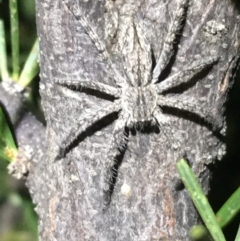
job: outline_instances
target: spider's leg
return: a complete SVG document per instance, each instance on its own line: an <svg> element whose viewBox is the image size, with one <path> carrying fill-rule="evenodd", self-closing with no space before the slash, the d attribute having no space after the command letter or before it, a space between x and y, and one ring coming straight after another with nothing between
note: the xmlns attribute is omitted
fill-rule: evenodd
<svg viewBox="0 0 240 241"><path fill-rule="evenodd" d="M138 37L140 47L139 50L139 61L140 63L141 85L147 85L150 81L152 69L152 54L151 47L149 43L143 30L144 28L143 19L138 16L137 16L135 21L136 33Z"/></svg>
<svg viewBox="0 0 240 241"><path fill-rule="evenodd" d="M115 6L115 2L111 0L106 0L105 3L105 15L104 13L105 21L105 38L111 43L115 36L118 28L119 20L119 13L116 7Z"/></svg>
<svg viewBox="0 0 240 241"><path fill-rule="evenodd" d="M138 66L136 63L138 60L138 49L136 49L136 33L134 27L133 21L131 16L127 16L122 19L121 24L119 27L118 39L119 39L117 47L119 52L121 52L123 61L125 63L123 67L124 67L125 73L127 77L126 80L131 86L135 86L139 84L134 82L139 79L135 78L136 74L138 71Z"/></svg>
<svg viewBox="0 0 240 241"><path fill-rule="evenodd" d="M113 96L117 98L121 95L121 90L120 88L111 86L107 84L100 83L98 82L85 79L84 80L80 78L74 79L60 79L56 78L55 80L54 78L54 82L61 85L73 86L77 88L80 87L88 88L91 89L99 91L109 95Z"/></svg>
<svg viewBox="0 0 240 241"><path fill-rule="evenodd" d="M164 96L158 96L158 100L157 104L160 106L164 106L172 108L174 108L192 113L198 116L204 120L212 126L213 130L217 130L221 128L222 126L222 122L216 118L214 118L214 113L213 109L212 111L208 109L202 107L195 102L193 98L188 97L186 100L172 97Z"/></svg>
<svg viewBox="0 0 240 241"><path fill-rule="evenodd" d="M186 14L189 2L189 0L181 0L176 12L176 15L172 23L169 31L166 38L165 42L164 42L162 51L155 67L153 71L153 74L152 83L156 83L161 73L165 68L168 64L172 57L174 53L174 48L175 42L179 33L183 26L183 23L186 18Z"/></svg>
<svg viewBox="0 0 240 241"><path fill-rule="evenodd" d="M81 118L78 122L70 131L65 137L62 141L59 147L59 149L58 156L55 158L58 159L65 156L65 152L67 147L71 145L75 139L89 127L106 116L114 112L118 112L121 108L121 106L119 100L117 100L112 103L106 108L106 107L101 108L87 115L85 114L84 118Z"/></svg>
<svg viewBox="0 0 240 241"><path fill-rule="evenodd" d="M177 139L173 137L173 135L171 131L172 129L169 124L169 120L162 112L160 108L161 107L156 107L155 111L154 111L153 115L157 122L159 127L161 133L162 132L167 138L168 142L171 148L176 149L176 150L181 148L181 144L180 143Z"/></svg>
<svg viewBox="0 0 240 241"><path fill-rule="evenodd" d="M119 28L119 35L118 37L119 41L118 46L119 44L119 50L122 54L122 57L125 63L124 67L127 78L127 80L131 86L139 86L146 85L150 82L151 72L152 68L151 47L147 40L143 31L144 26L143 21L139 16L134 19L131 15L122 19L122 23Z"/></svg>
<svg viewBox="0 0 240 241"><path fill-rule="evenodd" d="M124 79L121 75L117 70L112 62L109 54L105 45L101 39L99 37L96 30L95 30L93 26L94 26L86 16L81 8L76 4L69 5L67 0L63 0L63 1L72 14L73 14L80 23L94 44L98 51L99 57L102 61L105 61L110 68L109 73L108 71L109 76L113 79L118 86L121 86L124 81Z"/></svg>
<svg viewBox="0 0 240 241"><path fill-rule="evenodd" d="M118 167L119 163L116 159L119 154L126 148L126 145L128 138L125 132L125 128L127 124L127 118L126 118L122 115L121 114L117 120L116 120L112 138L111 141L110 147L107 155L108 163L106 168L107 170L106 176L104 180L104 208L106 208L110 202L111 201L111 197L114 187L114 185L116 181L118 171Z"/></svg>
<svg viewBox="0 0 240 241"><path fill-rule="evenodd" d="M216 63L219 59L218 57L209 57L199 61L195 61L192 66L188 68L173 75L161 82L156 84L156 88L158 93L162 93L163 92L179 85L183 83L187 83L188 82L195 76L208 67Z"/></svg>

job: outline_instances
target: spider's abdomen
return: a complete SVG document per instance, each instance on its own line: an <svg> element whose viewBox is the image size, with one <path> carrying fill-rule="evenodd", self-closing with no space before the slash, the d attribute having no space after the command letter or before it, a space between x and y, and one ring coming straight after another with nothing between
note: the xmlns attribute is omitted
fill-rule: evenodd
<svg viewBox="0 0 240 241"><path fill-rule="evenodd" d="M125 113L129 116L129 124L132 123L140 122L151 121L153 116L153 112L157 104L157 94L155 89L153 85L147 85L149 86L136 87L132 87L128 86L124 89L123 93L122 102L122 108Z"/></svg>

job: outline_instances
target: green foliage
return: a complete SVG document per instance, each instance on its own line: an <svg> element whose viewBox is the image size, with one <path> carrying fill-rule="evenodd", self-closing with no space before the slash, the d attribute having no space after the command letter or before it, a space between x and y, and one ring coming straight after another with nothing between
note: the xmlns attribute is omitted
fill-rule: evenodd
<svg viewBox="0 0 240 241"><path fill-rule="evenodd" d="M239 226L237 234L235 241L240 241L240 226Z"/></svg>
<svg viewBox="0 0 240 241"><path fill-rule="evenodd" d="M18 84L24 87L28 85L34 78L37 75L39 66L37 61L38 57L39 49L39 45L38 40L36 40L32 48L26 61L22 71L20 77L18 81Z"/></svg>
<svg viewBox="0 0 240 241"><path fill-rule="evenodd" d="M37 216L35 212L33 212L34 205L32 203L28 198L21 196L18 193L14 192L12 194L11 192L8 196L9 201L15 206L18 206L22 211L22 215L21 222L20 222L15 226L15 230L18 232L28 231L28 234L32 237L32 241L37 239L37 224L36 226L37 220Z"/></svg>
<svg viewBox="0 0 240 241"><path fill-rule="evenodd" d="M238 188L222 207L215 216L215 215L209 203L198 182L196 177L184 159L181 159L177 164L177 168L183 182L188 192L191 197L194 204L207 228L207 230L204 226L198 225L194 226L190 231L190 237L194 240L200 240L209 241L213 239L215 241L225 241L225 238L223 234L221 229L233 219L240 210L240 188ZM240 227L239 229L235 241L240 241Z"/></svg>
<svg viewBox="0 0 240 241"><path fill-rule="evenodd" d="M215 241L226 241L224 236L219 226L215 217L215 215L210 205L209 204L207 199L196 179L195 175L189 167L185 160L181 159L177 164L177 168L183 182L188 192L192 199L192 200L209 231Z"/></svg>
<svg viewBox="0 0 240 241"><path fill-rule="evenodd" d="M0 75L2 80L9 80L9 76L11 80L16 82L24 88L29 85L34 78L38 72L38 64L37 59L39 51L38 42L36 39L34 43L27 59L22 70L21 74L19 74L20 70L19 55L19 32L18 11L17 0L9 0L10 12L11 18L10 16L11 30L11 42L12 64L12 74L8 73L7 58L6 49L5 32L4 25L2 20L0 20Z"/></svg>
<svg viewBox="0 0 240 241"><path fill-rule="evenodd" d="M10 9L10 14L11 32L11 36L12 54L12 62L13 72L12 77L16 82L19 76L19 68L20 70L19 63L19 34L18 11L17 0L11 0L9 1Z"/></svg>
<svg viewBox="0 0 240 241"><path fill-rule="evenodd" d="M9 232L3 235L3 238L2 236L1 241L31 241L33 240L33 236L28 232L24 231L12 231L14 232Z"/></svg>
<svg viewBox="0 0 240 241"><path fill-rule="evenodd" d="M11 131L9 127L6 119L3 112L1 106L0 109L0 158L6 160L10 162L15 160L15 159L17 155L17 148Z"/></svg>
<svg viewBox="0 0 240 241"><path fill-rule="evenodd" d="M0 221L0 241L37 241L37 216L34 210L34 206L28 194L19 192L19 185L13 185L12 187L13 179L7 174L7 165L9 161L15 160L18 151L14 139L13 134L10 129L2 109L0 107ZM4 21L0 19L0 81L13 81L25 88L31 84L38 71L38 65L37 58L39 50L38 49L38 41L36 40L27 58L24 56L27 54L22 51L25 47L29 49L28 43L33 39L28 33L22 34L21 45L20 47L19 34L19 25L26 31L26 27L24 28L24 24L21 19L19 24L18 16L18 5L27 4L29 1L33 4L28 4L28 11L32 13L29 17L33 16L34 10L34 1L30 0L19 1L15 0L9 0L10 16L5 15ZM0 8L4 8L7 9L6 2L0 1ZM4 22L6 26L10 25L10 31L4 27ZM25 63L21 72L22 62L26 59ZM5 215L7 216L8 223L5 225ZM33 23L36 21L33 19L28 19ZM32 90L28 87L26 91L30 92ZM4 230L1 229L2 226L6 226ZM8 24L8 19L10 20L10 24ZM30 10L29 6L33 6ZM8 52L9 48L12 52Z"/></svg>
<svg viewBox="0 0 240 241"><path fill-rule="evenodd" d="M226 226L236 215L240 210L240 186L234 193L226 202L218 212L217 211L216 218L219 224L222 228Z"/></svg>
<svg viewBox="0 0 240 241"><path fill-rule="evenodd" d="M7 231L0 237L0 241L9 241L7 240L14 241L28 241L26 240L32 241L37 240L38 233L37 232L37 217L35 213L33 211L33 205L30 201L30 200L25 198L21 196L16 192L10 192L7 197L7 203L13 207L16 212L19 212L19 217L17 218L18 220L14 225L13 229L11 231L11 229ZM21 214L20 212L21 209Z"/></svg>
<svg viewBox="0 0 240 241"><path fill-rule="evenodd" d="M4 24L2 20L0 18L0 75L3 80L7 80L8 79L7 62L6 44L5 35Z"/></svg>

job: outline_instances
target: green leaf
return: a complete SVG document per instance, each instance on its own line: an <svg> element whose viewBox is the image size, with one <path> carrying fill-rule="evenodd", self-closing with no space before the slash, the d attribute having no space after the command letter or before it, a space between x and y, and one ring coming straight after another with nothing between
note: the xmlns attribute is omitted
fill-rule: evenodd
<svg viewBox="0 0 240 241"><path fill-rule="evenodd" d="M236 215L240 210L240 186L225 203L217 213L216 216L216 218L221 228L227 225Z"/></svg>
<svg viewBox="0 0 240 241"><path fill-rule="evenodd" d="M17 148L12 134L5 117L1 107L0 108L0 158L4 159L11 162L15 160L17 153Z"/></svg>
<svg viewBox="0 0 240 241"><path fill-rule="evenodd" d="M240 208L240 189L239 187L225 203L218 212L217 211L216 218L218 223L221 228L225 227L236 215L239 212ZM192 227L190 231L191 236L194 240L198 240L200 237L204 238L204 241L208 239L207 238L208 231L205 226L199 225L195 225L197 226Z"/></svg>
<svg viewBox="0 0 240 241"><path fill-rule="evenodd" d="M240 226L239 226L236 238L235 237L235 241L240 241Z"/></svg>
<svg viewBox="0 0 240 241"><path fill-rule="evenodd" d="M205 226L201 225L197 225L193 226L190 230L189 234L190 234L191 239L199 241L212 241L212 239L208 231Z"/></svg>
<svg viewBox="0 0 240 241"><path fill-rule="evenodd" d="M7 59L6 46L5 35L4 24L2 20L0 20L0 75L2 80L7 80L9 76L8 74L7 65Z"/></svg>
<svg viewBox="0 0 240 241"><path fill-rule="evenodd" d="M31 233L24 231L10 231L5 233L4 233L1 238L0 241L31 241L35 240L31 234Z"/></svg>
<svg viewBox="0 0 240 241"><path fill-rule="evenodd" d="M37 74L38 72L38 63L39 45L37 38L25 63L24 67L21 73L20 77L17 83L23 87L26 87L33 79Z"/></svg>
<svg viewBox="0 0 240 241"><path fill-rule="evenodd" d="M11 17L10 16L11 30L11 37L12 55L12 65L13 71L12 76L13 80L17 81L19 76L19 39L18 12L17 0L9 0L10 13Z"/></svg>
<svg viewBox="0 0 240 241"><path fill-rule="evenodd" d="M184 159L181 159L177 164L177 168L183 182L192 199L192 200L210 233L212 237L215 241L226 241L221 229L217 222L215 215L212 209L197 180L194 174Z"/></svg>

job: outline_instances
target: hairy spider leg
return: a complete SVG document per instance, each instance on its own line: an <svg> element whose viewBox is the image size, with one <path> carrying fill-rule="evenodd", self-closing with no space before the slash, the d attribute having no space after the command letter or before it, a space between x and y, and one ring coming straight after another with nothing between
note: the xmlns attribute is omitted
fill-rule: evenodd
<svg viewBox="0 0 240 241"><path fill-rule="evenodd" d="M174 53L174 48L175 42L183 26L183 23L186 17L184 16L186 15L189 3L189 0L182 0L184 1L180 1L180 3L177 9L176 14L170 28L165 41L163 45L163 49L162 50L159 58L155 67L153 71L152 83L154 83L158 82L159 77L162 72L166 67L170 61Z"/></svg>
<svg viewBox="0 0 240 241"><path fill-rule="evenodd" d="M129 18L133 18L131 17L127 17L125 18L124 19L124 23L121 24L119 28L119 34L118 38L121 39L121 43L120 41L119 44L120 52L122 53L121 57L122 57L124 63L125 63L123 67L125 72L126 78L125 82L127 82L130 86L134 86L139 85L135 82L139 80L134 77L134 68L138 67L137 66L132 64L134 62L132 58L134 54L134 59L137 55L136 54L136 50L134 47L136 39L134 26L133 21L127 20Z"/></svg>
<svg viewBox="0 0 240 241"><path fill-rule="evenodd" d="M121 105L119 100L116 100L107 107L109 108L104 107L97 110L86 115L82 119L78 120L76 125L72 128L68 134L61 143L59 148L60 148L59 152L59 156L62 157L64 156L66 148L73 143L74 140L89 127L106 116L112 113L117 112L121 109Z"/></svg>
<svg viewBox="0 0 240 241"><path fill-rule="evenodd" d="M152 61L151 54L151 47L146 38L142 30L143 26L142 21L143 20L138 18L135 22L133 18L131 21L125 19L126 23L121 25L120 30L120 38L122 43L121 47L122 57L125 63L125 73L127 77L127 82L132 86L145 86L150 82L151 78ZM134 63L138 63L137 65Z"/></svg>
<svg viewBox="0 0 240 241"><path fill-rule="evenodd" d="M160 130L166 137L168 141L169 146L174 149L180 149L181 145L179 141L175 138L173 136L171 132L171 128L169 128L169 123L167 118L166 115L163 114L162 111L159 106L157 106L154 111L153 116L155 118Z"/></svg>
<svg viewBox="0 0 240 241"><path fill-rule="evenodd" d="M143 19L138 15L135 20L135 27L138 40L140 46L139 51L140 72L141 76L140 83L141 86L145 86L148 84L150 84L152 75L152 55L151 46L147 40L144 32L143 31L144 28Z"/></svg>
<svg viewBox="0 0 240 241"><path fill-rule="evenodd" d="M75 88L82 87L87 88L99 91L104 93L115 97L118 98L121 96L121 88L115 87L95 81L90 81L92 80L78 78L74 79L61 79L57 78L53 80L55 81L54 82L59 84L62 85L72 86L77 87Z"/></svg>
<svg viewBox="0 0 240 241"><path fill-rule="evenodd" d="M208 67L216 63L219 59L219 57L209 57L201 60L195 61L192 65L192 66L182 71L180 71L161 82L156 84L156 88L158 93L161 93L179 85L183 83L187 83L188 82L195 76Z"/></svg>
<svg viewBox="0 0 240 241"><path fill-rule="evenodd" d="M70 10L80 23L84 29L87 34L90 38L97 49L99 54L99 58L104 62L105 61L110 68L110 72L106 72L115 82L118 86L122 86L124 79L116 68L111 60L110 56L105 45L101 39L99 37L96 31L92 26L94 26L95 25L91 24L89 19L84 16L86 16L80 7L75 5L69 6L68 5L66 0L62 0L69 10Z"/></svg>
<svg viewBox="0 0 240 241"><path fill-rule="evenodd" d="M132 86L142 86L148 83L151 76L152 61L151 56L151 51L150 44L148 44L143 32L142 31L143 23L142 19L137 19L135 22L133 16L128 16L121 20L123 21L119 28L119 33L118 38L122 40L118 42L119 50L122 54L122 58L125 64L124 67L125 71L125 75L128 77L126 81Z"/></svg>
<svg viewBox="0 0 240 241"><path fill-rule="evenodd" d="M113 40L116 34L119 23L119 15L118 11L115 6L115 3L111 0L106 0L105 3L105 15L104 13L105 21L105 36L109 43Z"/></svg>
<svg viewBox="0 0 240 241"><path fill-rule="evenodd" d="M125 133L125 128L127 124L127 119L121 112L118 119L115 122L112 139L111 138L110 148L108 149L107 158L108 161L106 163L107 167L106 168L107 171L105 179L104 194L104 201L105 201L104 205L105 207L110 203L113 190L118 171L117 168L118 164L116 158L126 147L127 142L128 138Z"/></svg>
<svg viewBox="0 0 240 241"><path fill-rule="evenodd" d="M178 99L173 97L163 96L164 97L160 96L158 98L157 104L160 106L164 106L174 108L185 111L195 114L212 125L213 130L215 130L219 129L222 125L222 123L214 118L212 113L211 111L200 106L195 103L194 103L193 99L184 100L182 99Z"/></svg>

